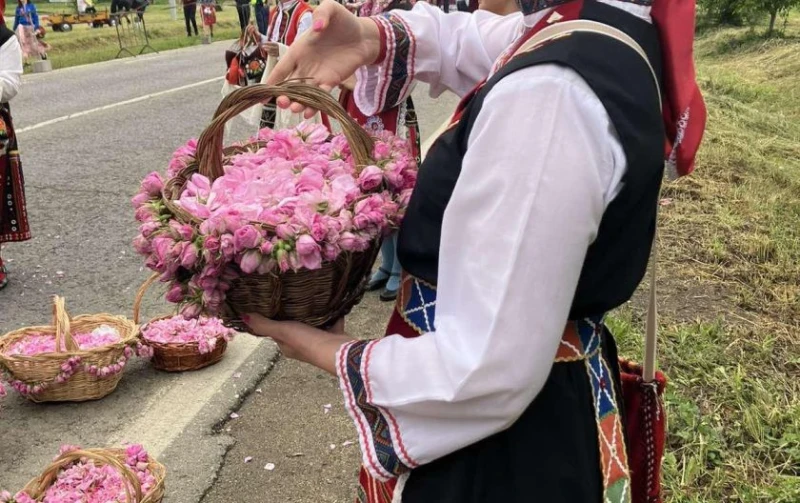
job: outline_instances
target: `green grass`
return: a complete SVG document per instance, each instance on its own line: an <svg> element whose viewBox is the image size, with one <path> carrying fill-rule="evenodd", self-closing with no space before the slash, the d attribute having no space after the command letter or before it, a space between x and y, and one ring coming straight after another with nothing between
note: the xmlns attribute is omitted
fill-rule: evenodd
<svg viewBox="0 0 800 503"><path fill-rule="evenodd" d="M670 380L666 395L668 414L668 440L664 478L668 502L800 502L800 37L800 18L793 17L782 38L766 40L756 31L745 29L704 30L696 42L698 73L709 110L708 127L695 175L665 186L664 197L673 199L661 212L660 253L661 337L659 342L660 364ZM617 313L612 321L623 355L642 355L643 295Z"/></svg>
<svg viewBox="0 0 800 503"><path fill-rule="evenodd" d="M71 33L56 33L47 24L43 23L47 31L45 40L53 47L48 54L54 69L105 61L113 59L119 51L116 28L112 27L92 28L86 25L75 25ZM172 20L167 0L157 0L155 4L149 6L146 11L145 18L151 46L157 51L161 51L201 44L200 37L187 37L179 0L177 10L177 20ZM239 26L235 7L231 4L225 4L222 11L217 13L217 23L214 28L215 40L235 39L239 33ZM40 16L51 13L74 12L74 8L67 4L54 4L40 3L36 5ZM13 21L15 2L7 2L5 16L10 26ZM99 12L110 7L110 3L98 2L96 6ZM199 11L197 15L198 28L202 31ZM135 54L139 51L131 49Z"/></svg>

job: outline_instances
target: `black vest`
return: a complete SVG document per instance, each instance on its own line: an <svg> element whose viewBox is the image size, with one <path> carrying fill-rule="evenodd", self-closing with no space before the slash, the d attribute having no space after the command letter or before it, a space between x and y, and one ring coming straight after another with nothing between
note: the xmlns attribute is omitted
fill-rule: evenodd
<svg viewBox="0 0 800 503"><path fill-rule="evenodd" d="M0 23L0 48L3 45L13 37L15 36L15 33L10 29L3 23Z"/></svg>
<svg viewBox="0 0 800 503"><path fill-rule="evenodd" d="M570 320L604 313L626 302L632 295L645 273L654 234L656 209L663 172L664 132L657 92L650 70L639 54L624 44L607 36L590 33L573 33L513 59L495 74L468 104L460 122L435 141L422 165L400 232L397 253L404 270L410 274L435 285L437 281L442 219L460 173L471 130L486 97L502 78L520 69L540 64L559 64L574 70L584 79L600 100L614 125L627 159L627 169L622 179L622 189L603 214L596 240L588 249L570 314ZM660 51L656 30L652 25L620 9L591 0L586 0L580 18L604 23L625 32L642 46L659 77L661 72Z"/></svg>

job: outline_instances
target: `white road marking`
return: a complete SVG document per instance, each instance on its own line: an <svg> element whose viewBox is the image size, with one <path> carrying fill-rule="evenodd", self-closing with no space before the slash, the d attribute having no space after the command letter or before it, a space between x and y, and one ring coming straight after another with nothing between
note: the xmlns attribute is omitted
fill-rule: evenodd
<svg viewBox="0 0 800 503"><path fill-rule="evenodd" d="M273 344L265 342L263 338L255 337L245 334L238 334L235 340L229 344L228 349L223 359L212 367L201 371L183 373L180 380L167 385L160 386L145 402L137 405L136 418L129 420L125 426L110 436L105 445L119 445L125 442L132 442L144 445L151 456L158 458L171 443L178 437L214 396L220 393L226 393L231 396L244 390L244 385L231 378L231 374L241 368L250 356L263 344ZM227 413L219 418L228 418ZM266 361L257 364L268 365Z"/></svg>
<svg viewBox="0 0 800 503"><path fill-rule="evenodd" d="M201 86L222 80L225 76L221 76L202 81L161 91L130 99L86 110L44 121L33 125L22 128L16 131L17 135L30 131L62 122L94 113L136 103L161 96Z"/></svg>

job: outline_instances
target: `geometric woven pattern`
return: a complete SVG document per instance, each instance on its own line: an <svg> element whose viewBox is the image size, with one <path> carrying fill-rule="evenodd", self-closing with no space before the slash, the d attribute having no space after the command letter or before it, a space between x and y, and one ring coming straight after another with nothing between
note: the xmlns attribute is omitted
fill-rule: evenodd
<svg viewBox="0 0 800 503"><path fill-rule="evenodd" d="M420 335L435 331L436 293L436 288L425 282L404 273L402 277L396 304L396 308L401 317Z"/></svg>
<svg viewBox="0 0 800 503"><path fill-rule="evenodd" d="M602 356L601 343L604 328L602 316L568 323L556 357L556 362L576 361L583 360L592 389L598 434L604 490L603 502L608 503L625 503L631 501L630 478L626 449L623 433L623 427L612 377L605 361Z"/></svg>
<svg viewBox="0 0 800 503"><path fill-rule="evenodd" d="M391 419L369 401L369 391L362 372L362 361L369 359L369 346L376 341L361 340L349 344L341 353L338 372L343 390L345 391L346 407L358 428L360 442L366 454L365 459L376 473L380 474L384 480L395 477L411 469L401 462L392 439L389 422Z"/></svg>
<svg viewBox="0 0 800 503"><path fill-rule="evenodd" d="M567 322L554 362L583 362L592 389L599 447L604 490L603 503L631 503L630 476L621 418L612 378L602 354L603 316ZM356 341L346 350L346 361L340 362L339 376L344 373L355 407L347 406L351 414L355 411L362 424L357 419L361 438L370 437L367 457L371 470L362 468L357 503L391 503L399 490L396 477L414 467L402 462L407 457L404 452L399 456L395 449L403 450L402 443L393 444L389 422L392 415L369 404L361 375L362 358L369 358L369 341ZM435 331L436 287L404 273L402 277L395 308L406 325L397 333L405 337ZM370 475L377 471L385 476L377 479Z"/></svg>

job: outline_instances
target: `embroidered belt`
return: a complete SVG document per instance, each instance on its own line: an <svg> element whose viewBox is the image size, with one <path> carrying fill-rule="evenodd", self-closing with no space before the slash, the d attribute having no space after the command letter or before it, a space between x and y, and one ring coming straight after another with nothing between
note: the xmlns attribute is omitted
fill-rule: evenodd
<svg viewBox="0 0 800 503"><path fill-rule="evenodd" d="M599 444L605 503L630 503L630 477L622 423L613 378L607 363L602 355L602 339L604 328L604 315L567 322L555 359L555 363L583 362L592 389ZM395 308L396 312L413 331L420 335L435 330L436 287L403 272Z"/></svg>

